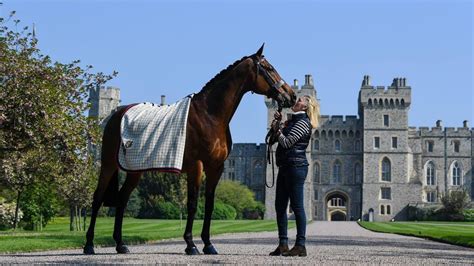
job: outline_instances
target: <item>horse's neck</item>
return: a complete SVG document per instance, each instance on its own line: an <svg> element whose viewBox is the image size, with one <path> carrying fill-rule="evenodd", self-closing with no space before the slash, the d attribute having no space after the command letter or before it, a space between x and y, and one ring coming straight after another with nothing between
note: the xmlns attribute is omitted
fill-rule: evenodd
<svg viewBox="0 0 474 266"><path fill-rule="evenodd" d="M237 66L234 70L230 71L226 77L218 82L213 88L205 92L205 96L207 108L207 113L227 126L229 124L243 96L248 90L248 82L255 79L250 71L250 66L244 64L241 66Z"/></svg>

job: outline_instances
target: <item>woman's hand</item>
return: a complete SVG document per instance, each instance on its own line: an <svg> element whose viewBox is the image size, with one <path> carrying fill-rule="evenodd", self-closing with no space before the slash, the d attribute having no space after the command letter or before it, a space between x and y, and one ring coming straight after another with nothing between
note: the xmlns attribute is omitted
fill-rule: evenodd
<svg viewBox="0 0 474 266"><path fill-rule="evenodd" d="M280 121L281 121L282 117L282 114L280 112L276 111L274 114L274 119Z"/></svg>

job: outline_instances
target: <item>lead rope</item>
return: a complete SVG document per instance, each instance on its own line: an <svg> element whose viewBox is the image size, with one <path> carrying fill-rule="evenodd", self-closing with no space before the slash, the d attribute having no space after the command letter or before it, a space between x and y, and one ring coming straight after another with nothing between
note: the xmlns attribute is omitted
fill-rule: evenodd
<svg viewBox="0 0 474 266"><path fill-rule="evenodd" d="M275 184L275 178L274 163L274 159L272 145L276 142L274 136L277 133L273 131L273 128L270 128L265 138L265 142L267 146L267 159L268 163L272 165L272 184L270 187L268 184L267 179L265 174L265 184L267 188L272 188ZM279 103L278 108L278 112L281 112L282 108Z"/></svg>

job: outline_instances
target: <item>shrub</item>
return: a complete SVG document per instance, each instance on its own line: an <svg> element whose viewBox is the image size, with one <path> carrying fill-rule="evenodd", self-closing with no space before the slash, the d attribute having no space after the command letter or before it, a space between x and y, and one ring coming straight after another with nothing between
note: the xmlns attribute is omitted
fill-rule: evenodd
<svg viewBox="0 0 474 266"><path fill-rule="evenodd" d="M238 182L227 180L222 180L217 187L216 192L216 200L224 203L234 207L237 213L237 219L244 218L244 212L250 212L256 209L257 203L254 198L254 194L247 186L243 185Z"/></svg>
<svg viewBox="0 0 474 266"><path fill-rule="evenodd" d="M255 220L259 219L263 219L265 211L265 207L263 203L257 201L254 207L244 209L243 214L243 218L246 219L251 219Z"/></svg>
<svg viewBox="0 0 474 266"><path fill-rule="evenodd" d="M468 209L470 210L465 210L463 214L464 214L464 221L470 222L474 222L474 209Z"/></svg>
<svg viewBox="0 0 474 266"><path fill-rule="evenodd" d="M464 219L463 215L463 211L469 206L469 195L466 189L462 189L458 190L452 191L441 196L441 200L443 207L442 212L445 213L450 220L455 220Z"/></svg>
<svg viewBox="0 0 474 266"><path fill-rule="evenodd" d="M180 211L179 207L174 204L170 202L166 202L163 198L158 197L156 198L150 199L147 208L142 208L139 213L138 218L147 218L168 219L180 219Z"/></svg>
<svg viewBox="0 0 474 266"><path fill-rule="evenodd" d="M215 202L212 217L212 219L219 220L233 220L236 218L237 214L235 208L227 204L220 202Z"/></svg>
<svg viewBox="0 0 474 266"><path fill-rule="evenodd" d="M6 230L12 228L14 223L15 216L16 204L14 203L6 203L4 199L0 197L0 230ZM19 209L17 222L19 222L23 216L23 212Z"/></svg>

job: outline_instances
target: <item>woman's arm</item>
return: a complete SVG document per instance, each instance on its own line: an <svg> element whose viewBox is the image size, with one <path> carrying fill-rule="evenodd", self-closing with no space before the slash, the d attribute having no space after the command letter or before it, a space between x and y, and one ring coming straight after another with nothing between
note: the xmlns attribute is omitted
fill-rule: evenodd
<svg viewBox="0 0 474 266"><path fill-rule="evenodd" d="M311 134L311 126L307 121L303 120L299 120L291 129L287 136L285 136L282 134L279 135L278 140L279 144L283 146L282 147L286 149L290 148L300 139L305 135L307 134Z"/></svg>

